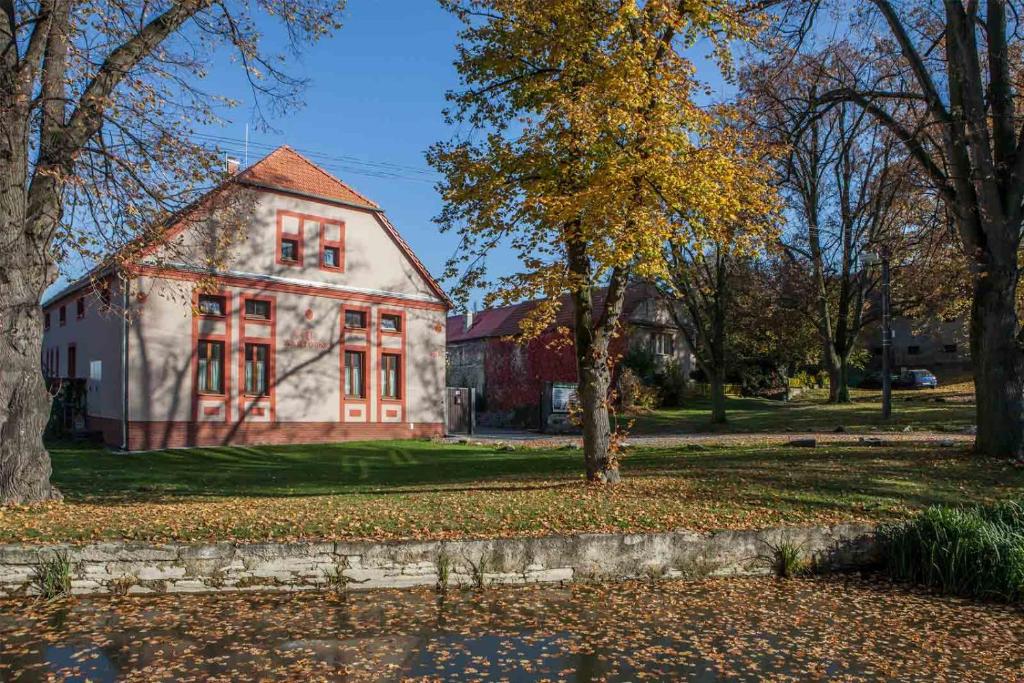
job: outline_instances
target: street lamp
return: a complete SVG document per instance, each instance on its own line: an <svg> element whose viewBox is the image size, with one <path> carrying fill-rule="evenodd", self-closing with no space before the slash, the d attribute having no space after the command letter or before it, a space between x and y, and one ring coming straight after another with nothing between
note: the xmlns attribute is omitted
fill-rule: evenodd
<svg viewBox="0 0 1024 683"><path fill-rule="evenodd" d="M879 253L865 253L862 257L863 263L867 266L881 265L882 347L882 395L883 403L882 407L883 419L888 420L891 416L891 391L890 352L892 339L890 305L890 267L888 250L883 248Z"/></svg>

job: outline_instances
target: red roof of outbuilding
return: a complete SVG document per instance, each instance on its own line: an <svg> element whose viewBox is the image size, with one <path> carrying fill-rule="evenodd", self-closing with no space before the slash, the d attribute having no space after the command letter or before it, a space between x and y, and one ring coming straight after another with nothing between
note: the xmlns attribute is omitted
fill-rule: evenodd
<svg viewBox="0 0 1024 683"><path fill-rule="evenodd" d="M447 340L448 344L487 338L514 336L520 333L520 323L539 302L535 300L497 308L487 309L474 313L473 324L469 330L465 330L465 313L447 317ZM651 286L645 283L634 283L627 287L623 302L622 319L629 320L638 304L654 295ZM563 295L560 299L560 305L551 328L564 327L572 328L573 323L574 307L570 295ZM598 288L593 291L593 302L595 315L599 315L603 312L608 288Z"/></svg>

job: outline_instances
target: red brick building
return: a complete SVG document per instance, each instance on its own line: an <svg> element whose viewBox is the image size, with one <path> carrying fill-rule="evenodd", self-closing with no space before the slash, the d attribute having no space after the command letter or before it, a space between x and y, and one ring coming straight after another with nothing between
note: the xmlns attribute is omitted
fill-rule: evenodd
<svg viewBox="0 0 1024 683"><path fill-rule="evenodd" d="M482 424L534 427L538 422L542 391L547 382L577 382L577 374L574 347L571 336L573 304L567 295L562 301L555 322L542 335L527 341L519 340L520 323L538 303L533 301L466 314L449 316L447 320L447 385L476 388L478 421ZM693 357L667 305L648 284L636 283L627 289L621 317L622 331L612 342L612 356L620 357L632 347L648 348L661 363L676 361L687 375L693 367ZM606 290L600 289L594 293L595 311L603 311Z"/></svg>

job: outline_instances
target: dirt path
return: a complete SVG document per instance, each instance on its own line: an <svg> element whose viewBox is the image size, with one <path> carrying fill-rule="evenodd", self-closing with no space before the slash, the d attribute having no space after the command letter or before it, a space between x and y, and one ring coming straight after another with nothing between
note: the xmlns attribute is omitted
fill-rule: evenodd
<svg viewBox="0 0 1024 683"><path fill-rule="evenodd" d="M861 443L868 445L933 442L949 445L961 445L973 442L974 436L970 434L927 431L922 430L906 432L864 432L858 433L836 432L702 433L630 436L626 443L634 446L665 447L696 444L711 446L758 446L783 445L793 441L815 439L819 445ZM491 430L471 437L450 437L451 442L465 442L487 444L512 444L516 446L534 448L557 447L581 444L581 437L577 435L545 435L532 432Z"/></svg>

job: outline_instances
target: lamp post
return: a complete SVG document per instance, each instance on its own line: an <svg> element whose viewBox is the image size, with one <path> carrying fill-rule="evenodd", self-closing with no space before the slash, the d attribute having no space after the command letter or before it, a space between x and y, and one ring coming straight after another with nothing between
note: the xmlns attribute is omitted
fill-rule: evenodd
<svg viewBox="0 0 1024 683"><path fill-rule="evenodd" d="M877 254L864 254L863 259L865 265L881 265L881 294L882 322L881 328L882 338L882 411L883 419L888 420L891 416L891 395L892 391L891 374L891 346L892 340L890 298L890 263L888 250L884 248Z"/></svg>

